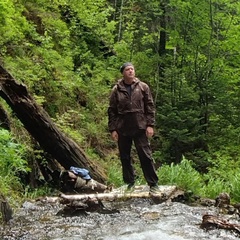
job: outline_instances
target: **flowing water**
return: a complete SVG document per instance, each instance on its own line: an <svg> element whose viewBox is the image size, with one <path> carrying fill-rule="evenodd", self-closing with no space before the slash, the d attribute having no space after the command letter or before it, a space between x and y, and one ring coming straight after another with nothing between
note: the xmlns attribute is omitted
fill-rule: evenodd
<svg viewBox="0 0 240 240"><path fill-rule="evenodd" d="M183 240L189 239L196 240L216 240L220 239L233 240L240 238L234 232L227 230L215 229L207 231L200 228L202 217L206 213L218 215L218 209L214 207L190 206L177 202L155 204L151 199L133 199L122 202L104 202L104 206L107 211L101 212L87 212L81 211L72 213L71 216L63 212L63 205L55 203L31 202L25 202L21 208L15 212L14 217L9 224L0 227L1 232L0 237L1 240L95 240ZM225 215L224 218L237 223L239 216L231 215Z"/></svg>

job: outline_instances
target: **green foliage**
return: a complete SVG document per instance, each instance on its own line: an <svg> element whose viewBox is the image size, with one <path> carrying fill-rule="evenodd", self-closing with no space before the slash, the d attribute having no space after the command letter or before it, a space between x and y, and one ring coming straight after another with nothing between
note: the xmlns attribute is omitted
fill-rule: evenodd
<svg viewBox="0 0 240 240"><path fill-rule="evenodd" d="M235 161L227 155L216 155L215 159L210 159L211 165L207 174L206 173L203 177L206 183L206 185L202 190L202 195L215 198L220 192L225 192L229 193L233 201L238 201L240 200L238 183L237 182L239 178L239 161Z"/></svg>
<svg viewBox="0 0 240 240"><path fill-rule="evenodd" d="M26 167L27 163L25 159L24 161L24 157L26 152L26 148L22 145L18 143L15 142L13 138L7 130L1 129L0 132L0 146L1 150L0 157L1 163L0 161L1 172L3 175L8 176L13 175L20 172L27 172L29 169Z"/></svg>
<svg viewBox="0 0 240 240"><path fill-rule="evenodd" d="M232 172L232 173L229 177L229 190L230 188L229 192L231 197L235 202L239 203L240 201L240 187L239 183L240 179L240 171L239 173L240 169L238 167L236 170Z"/></svg>
<svg viewBox="0 0 240 240"><path fill-rule="evenodd" d="M206 178L207 183L200 189L199 188L199 192L198 192L201 197L205 197L214 199L221 193L225 192L230 193L230 189L227 181L226 183L223 179L219 178L215 178L210 175L209 174L207 180ZM234 201L233 197L231 200Z"/></svg>
<svg viewBox="0 0 240 240"><path fill-rule="evenodd" d="M13 50L24 37L24 33L28 28L28 24L24 17L22 16L21 12L23 9L21 5L20 5L16 8L15 9L14 2L10 0L5 0L7 1L0 1L0 17L1 25L0 36L1 34L0 43L1 48L0 52L2 56L3 55L7 52L5 51Z"/></svg>
<svg viewBox="0 0 240 240"><path fill-rule="evenodd" d="M196 194L198 194L201 188L203 187L204 183L200 173L197 172L192 166L192 162L185 159L183 159L180 164L175 165L175 164L168 165L164 165L160 167L158 171L159 183L165 185L163 184L170 185L175 185L181 188L186 190L190 190Z"/></svg>
<svg viewBox="0 0 240 240"><path fill-rule="evenodd" d="M123 185L124 184L122 176L122 170L121 166L120 161L117 157L113 156L111 157L109 157L107 161L109 163L107 167L107 172L108 182L114 185L114 187L119 187Z"/></svg>
<svg viewBox="0 0 240 240"><path fill-rule="evenodd" d="M24 192L23 194L24 198L31 199L35 199L39 197L52 195L57 194L59 194L56 191L47 185L46 185L35 189L33 189L28 186L25 187Z"/></svg>
<svg viewBox="0 0 240 240"><path fill-rule="evenodd" d="M85 136L86 132L84 131L85 130L81 131L81 127L83 127L86 122L86 117L82 114L79 112L72 110L70 110L64 113L65 114L59 115L57 114L56 119L54 119L55 122L57 127L71 137L81 144L83 144L86 140Z"/></svg>
<svg viewBox="0 0 240 240"><path fill-rule="evenodd" d="M230 157L221 153L222 155L216 153L215 157L214 158L209 160L211 163L211 168L209 168L207 175L209 175L216 179L218 178L224 180L224 181L228 181L229 177L234 173L231 171L235 171L237 168L238 170L239 162L234 161L231 157Z"/></svg>
<svg viewBox="0 0 240 240"><path fill-rule="evenodd" d="M26 147L23 145L16 142L16 141L7 130L0 129L0 146L1 150L0 157L0 191L7 196L15 195L19 192L23 191L23 187L21 181L19 177L21 173L25 173L31 170L28 167L26 159L25 161L26 151Z"/></svg>
<svg viewBox="0 0 240 240"><path fill-rule="evenodd" d="M180 164L164 165L158 169L159 182L164 185L175 185L187 191L189 190L195 194L204 197L215 199L220 193L225 192L229 193L231 198L232 203L240 201L239 188L239 181L240 177L238 163L232 163L220 157L215 159L215 161L211 160L214 165L207 174L201 174L196 170L194 168L192 162L187 160L188 159L183 159ZM233 165L237 165L234 169Z"/></svg>
<svg viewBox="0 0 240 240"><path fill-rule="evenodd" d="M154 158L165 164L160 170L160 178L165 184L175 183L182 187L213 197L220 191L230 192L234 199L238 200L238 181L240 117L239 105L240 99L239 83L240 49L239 25L240 2L227 0L210 2L197 0L143 1L109 1L73 0L69 1L57 0L50 1L44 0L0 1L1 28L0 33L0 54L2 63L18 81L23 82L37 101L50 115L61 130L73 138L95 159L108 158L109 150L114 152L107 128L107 114L108 98L112 85L120 77L119 68L124 61L131 61L135 64L137 76L150 84L156 105L156 140L154 140ZM1 158L8 159L0 164L1 188L12 188L10 178L16 173L28 170L24 161L24 146L18 145L11 137L6 139ZM122 184L119 160L110 163L109 180L118 186ZM206 171L204 176L195 171L203 167ZM22 136L28 146L29 137ZM192 161L181 161L183 156ZM23 126L15 124L14 128L23 128ZM24 131L14 129L17 134ZM16 188L20 189L21 185L16 184ZM138 164L137 171L141 172ZM3 140L6 133L1 136Z"/></svg>

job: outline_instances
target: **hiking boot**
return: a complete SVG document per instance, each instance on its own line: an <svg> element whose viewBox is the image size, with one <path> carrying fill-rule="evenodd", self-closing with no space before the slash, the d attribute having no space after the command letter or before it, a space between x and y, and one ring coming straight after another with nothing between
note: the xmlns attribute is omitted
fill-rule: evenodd
<svg viewBox="0 0 240 240"><path fill-rule="evenodd" d="M150 190L149 193L152 194L159 194L160 192L158 185L152 185L154 186L150 186Z"/></svg>
<svg viewBox="0 0 240 240"><path fill-rule="evenodd" d="M134 189L135 183L129 183L127 186L126 192L127 191L133 191Z"/></svg>

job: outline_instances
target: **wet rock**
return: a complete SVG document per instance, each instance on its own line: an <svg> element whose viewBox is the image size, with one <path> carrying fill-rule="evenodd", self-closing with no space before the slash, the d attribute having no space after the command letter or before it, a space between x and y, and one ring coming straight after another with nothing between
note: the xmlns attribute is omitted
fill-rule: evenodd
<svg viewBox="0 0 240 240"><path fill-rule="evenodd" d="M230 195L228 193L224 192L222 194L221 192L215 200L216 202L215 201L215 206L220 208L224 207L228 205L230 205Z"/></svg>
<svg viewBox="0 0 240 240"><path fill-rule="evenodd" d="M141 214L141 217L147 220L155 220L160 218L160 213L158 212L145 212Z"/></svg>
<svg viewBox="0 0 240 240"><path fill-rule="evenodd" d="M6 223L7 223L11 220L13 216L13 212L11 207L6 198L3 194L0 194L0 210L2 217L3 222Z"/></svg>
<svg viewBox="0 0 240 240"><path fill-rule="evenodd" d="M203 206L209 207L214 206L215 206L215 200L207 198L201 198L199 199L198 199L197 203Z"/></svg>

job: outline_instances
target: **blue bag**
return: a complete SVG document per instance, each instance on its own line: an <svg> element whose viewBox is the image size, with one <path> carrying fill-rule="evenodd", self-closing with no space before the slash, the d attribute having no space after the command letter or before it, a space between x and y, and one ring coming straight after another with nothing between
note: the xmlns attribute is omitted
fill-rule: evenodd
<svg viewBox="0 0 240 240"><path fill-rule="evenodd" d="M91 178L89 174L89 171L87 169L75 167L71 166L70 168L70 172L71 170L74 174L79 176L86 180L90 180Z"/></svg>

